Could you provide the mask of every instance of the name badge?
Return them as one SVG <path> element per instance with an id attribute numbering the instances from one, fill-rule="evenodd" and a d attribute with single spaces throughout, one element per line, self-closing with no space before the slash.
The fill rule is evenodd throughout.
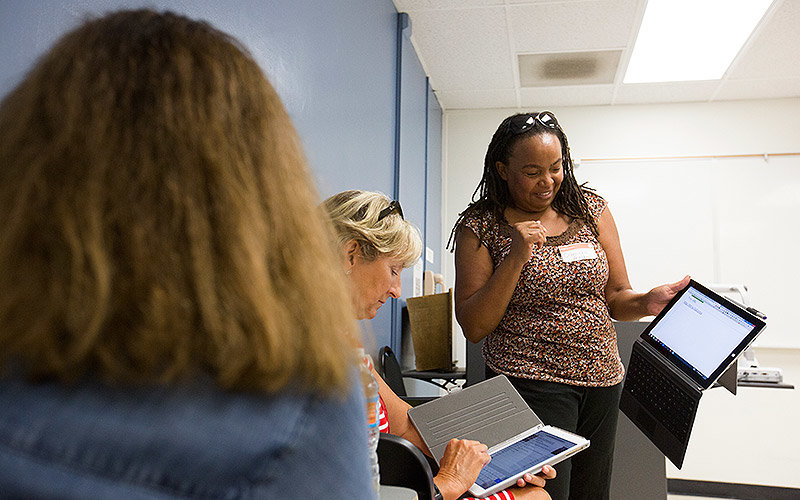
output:
<path id="1" fill-rule="evenodd" d="M 562 260 L 565 262 L 572 262 L 593 259 L 597 259 L 598 256 L 593 247 L 590 243 L 578 243 L 574 244 L 559 246 L 558 248 L 561 254 Z"/>

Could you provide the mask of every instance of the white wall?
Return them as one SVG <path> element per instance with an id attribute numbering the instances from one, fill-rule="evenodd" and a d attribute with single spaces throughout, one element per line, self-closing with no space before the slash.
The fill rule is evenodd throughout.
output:
<path id="1" fill-rule="evenodd" d="M 800 329 L 792 314 L 798 307 L 792 303 L 800 290 L 800 237 L 796 215 L 800 210 L 800 156 L 734 159 L 728 158 L 622 161 L 588 161 L 592 159 L 800 153 L 800 98 L 773 100 L 559 108 L 553 109 L 568 136 L 579 182 L 586 181 L 607 199 L 618 226 L 632 286 L 642 291 L 689 274 L 703 283 L 745 283 L 750 289 L 750 304 L 768 314 L 768 328 L 756 344 L 765 347 L 800 347 Z M 517 110 L 449 110 L 444 114 L 444 139 L 443 234 L 448 235 L 460 211 L 465 208 L 481 176 L 486 146 L 500 121 Z M 448 287 L 454 283 L 453 255 L 446 251 L 443 269 Z M 456 331 L 456 357 L 463 366 L 463 336 Z"/>

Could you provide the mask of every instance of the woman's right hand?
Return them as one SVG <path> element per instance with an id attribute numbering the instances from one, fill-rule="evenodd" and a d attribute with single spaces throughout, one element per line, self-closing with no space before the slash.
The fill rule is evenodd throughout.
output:
<path id="1" fill-rule="evenodd" d="M 512 236 L 511 249 L 509 255 L 524 265 L 532 256 L 534 247 L 542 248 L 546 241 L 546 229 L 540 221 L 524 221 L 512 224 Z"/>
<path id="2" fill-rule="evenodd" d="M 520 489 L 530 485 L 533 486 L 544 487 L 547 479 L 554 479 L 556 476 L 556 471 L 552 466 L 544 465 L 540 473 L 534 474 L 528 473 L 518 479 L 516 484 Z"/>
<path id="3" fill-rule="evenodd" d="M 547 479 L 553 479 L 557 476 L 554 468 L 550 466 L 544 466 L 541 472 L 535 475 L 525 474 L 522 478 L 518 480 L 516 486 L 508 489 L 513 492 L 515 500 L 548 500 L 552 497 L 544 490 L 545 484 Z"/>
<path id="4" fill-rule="evenodd" d="M 481 470 L 491 459 L 488 453 L 488 447 L 480 442 L 469 440 L 452 439 L 447 445 L 439 465 L 439 471 L 434 480 L 445 499 L 456 499 L 473 485 Z"/>

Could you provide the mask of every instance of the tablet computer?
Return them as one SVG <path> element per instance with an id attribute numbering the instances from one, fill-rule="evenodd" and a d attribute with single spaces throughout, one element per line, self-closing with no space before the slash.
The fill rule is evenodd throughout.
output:
<path id="1" fill-rule="evenodd" d="M 485 497 L 512 486 L 527 473 L 538 474 L 545 465 L 554 465 L 589 446 L 589 441 L 582 437 L 551 426 L 544 426 L 529 431 L 489 450 L 491 461 L 483 468 L 474 484 L 469 490 L 470 494 L 479 497 Z"/>
<path id="2" fill-rule="evenodd" d="M 500 375 L 410 409 L 407 413 L 437 463 L 441 461 L 448 442 L 453 438 L 474 440 L 485 444 L 492 459 L 482 470 L 475 483 L 468 489 L 471 495 L 481 497 L 490 495 L 511 486 L 526 473 L 538 473 L 544 465 L 553 465 L 588 447 L 589 440 L 559 428 L 544 424 L 529 407 L 505 375 Z"/>

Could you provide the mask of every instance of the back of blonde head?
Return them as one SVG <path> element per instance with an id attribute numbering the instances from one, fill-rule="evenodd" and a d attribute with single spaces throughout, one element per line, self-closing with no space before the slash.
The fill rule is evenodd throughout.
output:
<path id="1" fill-rule="evenodd" d="M 0 104 L 0 293 L 0 364 L 18 366 L 31 377 L 70 380 L 86 376 L 114 383 L 171 382 L 209 372 L 223 388 L 274 391 L 296 380 L 301 386 L 325 392 L 345 385 L 351 356 L 348 341 L 354 334 L 350 303 L 334 253 L 330 225 L 319 216 L 317 199 L 295 130 L 278 97 L 255 62 L 234 40 L 206 24 L 172 14 L 141 10 L 114 13 L 86 23 L 64 36 Z"/>
<path id="2" fill-rule="evenodd" d="M 389 206 L 392 200 L 382 193 L 358 190 L 348 190 L 332 196 L 324 201 L 323 208 L 332 222 L 340 249 L 349 241 L 358 241 L 363 256 L 368 260 L 373 260 L 380 256 L 389 256 L 403 262 L 404 267 L 410 267 L 420 258 L 422 245 L 418 230 L 395 211 L 380 220 L 380 213 Z"/>

